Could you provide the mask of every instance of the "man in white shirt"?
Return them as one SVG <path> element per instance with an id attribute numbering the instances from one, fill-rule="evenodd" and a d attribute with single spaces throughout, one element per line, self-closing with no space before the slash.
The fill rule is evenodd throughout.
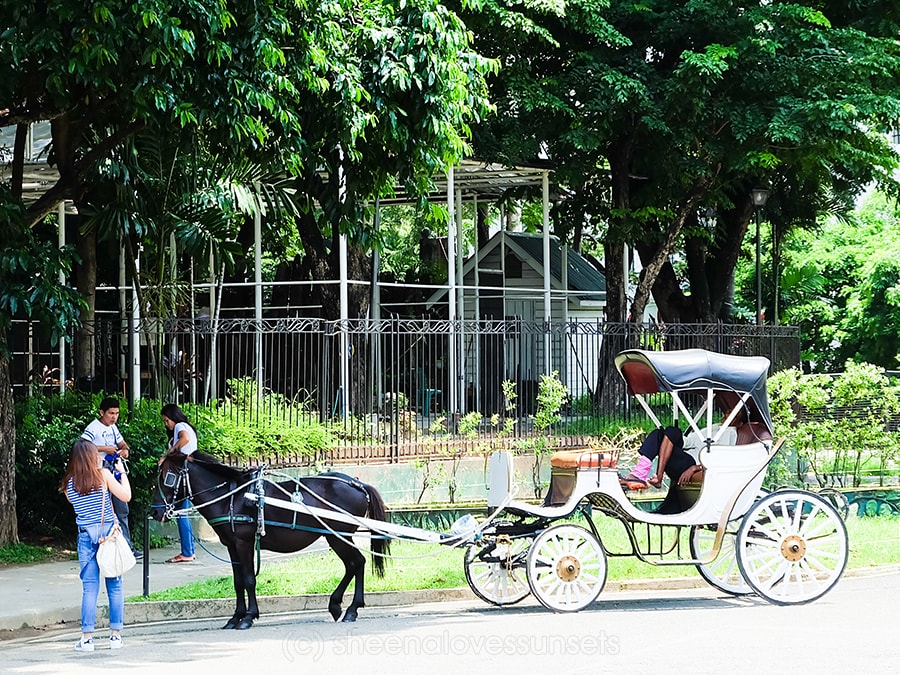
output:
<path id="1" fill-rule="evenodd" d="M 120 457 L 127 460 L 129 453 L 129 446 L 119 431 L 116 425 L 120 412 L 118 399 L 111 397 L 105 397 L 100 404 L 100 416 L 87 425 L 81 437 L 94 443 L 98 447 L 100 463 L 108 466 L 115 477 L 121 479 L 114 468 L 116 460 Z M 129 524 L 129 504 L 110 494 L 115 514 L 126 540 L 133 549 Z M 135 550 L 135 556 L 140 557 L 143 552 Z"/>

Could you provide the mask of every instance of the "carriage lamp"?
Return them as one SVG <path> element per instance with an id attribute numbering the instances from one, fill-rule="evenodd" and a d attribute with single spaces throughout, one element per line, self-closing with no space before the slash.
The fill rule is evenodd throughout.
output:
<path id="1" fill-rule="evenodd" d="M 755 236 L 756 258 L 756 325 L 762 325 L 761 297 L 761 246 L 760 223 L 760 212 L 765 207 L 770 191 L 764 188 L 754 188 L 751 192 L 751 198 L 756 214 L 756 232 Z"/>

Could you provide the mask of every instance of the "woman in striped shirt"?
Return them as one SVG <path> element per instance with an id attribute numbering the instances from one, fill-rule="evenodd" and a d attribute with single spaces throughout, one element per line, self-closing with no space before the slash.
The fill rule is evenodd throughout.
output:
<path id="1" fill-rule="evenodd" d="M 74 648 L 79 651 L 94 651 L 93 636 L 100 583 L 100 572 L 96 557 L 100 538 L 107 536 L 117 522 L 110 498 L 110 493 L 126 503 L 131 500 L 131 488 L 120 458 L 116 468 L 121 474 L 121 482 L 117 481 L 108 469 L 100 465 L 100 456 L 94 442 L 80 438 L 75 442 L 65 476 L 62 480 L 60 489 L 74 507 L 78 532 L 78 553 L 83 591 L 81 615 L 82 637 Z M 124 619 L 124 599 L 121 577 L 106 578 L 106 587 L 110 605 L 110 649 L 122 648 L 121 632 Z"/>

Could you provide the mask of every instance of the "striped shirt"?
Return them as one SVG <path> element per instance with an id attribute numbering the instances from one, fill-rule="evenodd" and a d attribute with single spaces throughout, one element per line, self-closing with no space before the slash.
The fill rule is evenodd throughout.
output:
<path id="1" fill-rule="evenodd" d="M 109 491 L 102 488 L 96 488 L 86 495 L 79 494 L 74 488 L 73 480 L 71 477 L 67 483 L 66 496 L 72 504 L 76 514 L 76 526 L 81 527 L 101 524 L 101 518 L 105 524 L 115 521 L 115 516 L 109 496 Z"/>

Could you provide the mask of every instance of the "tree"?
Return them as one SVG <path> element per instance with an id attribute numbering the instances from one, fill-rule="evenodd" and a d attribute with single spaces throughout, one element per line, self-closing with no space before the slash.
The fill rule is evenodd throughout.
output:
<path id="1" fill-rule="evenodd" d="M 21 226 L 23 210 L 8 202 L 3 206 L 4 187 L 0 186 L 0 239 L 4 242 L 0 252 L 0 442 L 2 446 L 0 454 L 0 543 L 14 542 L 18 540 L 15 483 L 15 418 L 10 381 L 10 358 L 7 340 L 13 316 L 38 319 L 48 332 L 53 342 L 60 340 L 77 320 L 81 302 L 74 290 L 60 285 L 58 279 L 60 274 L 69 275 L 74 257 L 71 248 L 60 250 L 56 244 L 56 237 Z"/>
<path id="2" fill-rule="evenodd" d="M 557 220 L 557 233 L 580 242 L 578 227 L 590 227 L 605 244 L 609 320 L 640 320 L 651 288 L 664 321 L 710 321 L 726 317 L 733 270 L 752 215 L 750 189 L 766 182 L 776 191 L 768 214 L 783 210 L 782 226 L 792 225 L 828 203 L 847 203 L 873 179 L 890 186 L 897 157 L 879 132 L 900 113 L 893 77 L 897 67 L 896 23 L 874 13 L 858 17 L 836 3 L 823 7 L 783 3 L 662 2 L 651 5 L 611 1 L 608 5 L 574 0 L 560 13 L 540 11 L 544 4 L 527 5 L 521 24 L 531 28 L 509 35 L 493 1 L 479 17 L 476 45 L 505 66 L 489 83 L 499 114 L 477 130 L 478 148 L 515 161 L 535 154 L 542 142 L 557 165 L 556 178 L 575 191 L 566 209 L 567 225 Z M 645 267 L 630 306 L 626 308 L 622 253 L 624 246 L 636 246 Z M 673 253 L 685 261 L 686 279 L 670 263 Z M 836 15 L 833 23 L 822 9 Z"/>
<path id="3" fill-rule="evenodd" d="M 417 0 L 396 5 L 378 0 L 296 3 L 283 0 L 262 4 L 244 1 L 227 5 L 211 0 L 176 5 L 159 1 L 87 5 L 69 0 L 30 6 L 9 0 L 0 0 L 4 26 L 0 39 L 0 66 L 6 74 L 0 83 L 0 126 L 17 125 L 21 139 L 27 123 L 50 120 L 52 131 L 50 161 L 59 170 L 59 180 L 31 204 L 22 202 L 23 142 L 16 142 L 11 188 L 0 193 L 0 212 L 11 235 L 24 237 L 66 198 L 84 206 L 94 176 L 140 129 L 191 128 L 201 130 L 211 156 L 241 155 L 293 176 L 306 198 L 305 209 L 321 227 L 328 222 L 332 240 L 364 211 L 363 205 L 392 187 L 395 174 L 413 192 L 425 189 L 435 169 L 462 155 L 468 120 L 485 108 L 483 75 L 491 65 L 471 51 L 464 26 L 434 0 Z M 15 436 L 3 434 L 0 457 L 12 457 Z M 11 419 L 7 401 L 0 399 L 0 419 Z M 0 503 L 0 518 L 11 516 L 10 501 Z M 0 390 L 8 390 L 8 375 L 0 368 Z M 0 488 L 0 498 L 13 492 L 9 482 Z M 310 236 L 309 250 L 317 245 L 316 237 Z M 8 531 L 0 526 L 0 545 Z"/>
<path id="4" fill-rule="evenodd" d="M 801 327 L 801 343 L 805 367 L 816 372 L 839 372 L 847 361 L 866 362 L 888 369 L 896 369 L 900 364 L 900 344 L 895 327 L 900 319 L 900 223 L 896 202 L 876 192 L 845 218 L 828 218 L 814 231 L 798 231 L 787 240 L 785 246 L 786 278 L 792 282 L 779 284 L 785 296 L 781 304 L 785 309 L 785 320 Z"/>

